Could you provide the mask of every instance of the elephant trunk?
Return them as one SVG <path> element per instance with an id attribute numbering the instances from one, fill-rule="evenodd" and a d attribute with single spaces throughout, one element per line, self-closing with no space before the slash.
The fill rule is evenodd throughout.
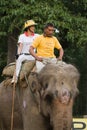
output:
<path id="1" fill-rule="evenodd" d="M 51 121 L 53 128 L 53 130 L 70 130 L 72 125 L 72 112 L 73 100 L 71 99 L 69 103 L 70 104 L 62 104 L 58 99 L 53 101 L 52 111 L 51 115 L 52 113 L 51 117 Z"/>
<path id="2" fill-rule="evenodd" d="M 72 96 L 69 90 L 65 88 L 64 88 L 59 91 L 58 92 L 58 99 L 59 99 L 61 103 L 66 104 L 68 104 Z"/>

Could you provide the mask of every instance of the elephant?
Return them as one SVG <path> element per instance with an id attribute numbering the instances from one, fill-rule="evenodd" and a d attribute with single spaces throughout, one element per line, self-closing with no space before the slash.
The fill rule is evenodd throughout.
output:
<path id="1" fill-rule="evenodd" d="M 75 66 L 64 62 L 64 63 L 57 65 L 59 64 L 48 64 L 44 67 L 42 69 L 39 73 L 33 72 L 32 72 L 23 80 L 19 80 L 15 87 L 14 110 L 14 119 L 13 130 L 36 130 L 34 129 L 41 130 L 70 130 L 72 126 L 72 118 L 73 106 L 75 98 L 78 94 L 79 92 L 78 88 L 78 84 L 80 76 L 79 72 Z M 11 121 L 11 117 L 12 99 L 13 86 L 11 83 L 11 78 L 6 78 L 5 80 L 1 82 L 0 87 L 0 130 L 10 130 Z"/>

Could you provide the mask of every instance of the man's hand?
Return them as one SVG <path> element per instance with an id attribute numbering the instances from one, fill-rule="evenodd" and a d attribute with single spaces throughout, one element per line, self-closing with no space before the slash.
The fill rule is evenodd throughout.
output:
<path id="1" fill-rule="evenodd" d="M 58 60 L 62 60 L 62 59 L 64 52 L 63 48 L 60 48 L 59 51 L 59 55 Z"/>
<path id="2" fill-rule="evenodd" d="M 43 58 L 41 57 L 36 56 L 35 59 L 41 62 L 43 61 Z"/>
<path id="3" fill-rule="evenodd" d="M 18 59 L 19 55 L 20 54 L 16 54 L 15 58 L 16 56 L 16 61 Z"/>
<path id="4" fill-rule="evenodd" d="M 57 60 L 62 61 L 62 58 L 60 57 L 58 57 Z"/>

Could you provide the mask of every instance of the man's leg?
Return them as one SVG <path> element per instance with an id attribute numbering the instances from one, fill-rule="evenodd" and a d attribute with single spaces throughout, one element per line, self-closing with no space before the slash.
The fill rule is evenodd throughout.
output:
<path id="1" fill-rule="evenodd" d="M 41 62 L 37 61 L 36 61 L 36 72 L 40 72 L 40 70 L 46 65 Z"/>

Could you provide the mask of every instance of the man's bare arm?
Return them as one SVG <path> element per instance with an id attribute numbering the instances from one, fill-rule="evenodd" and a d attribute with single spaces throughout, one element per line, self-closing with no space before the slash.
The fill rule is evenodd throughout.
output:
<path id="1" fill-rule="evenodd" d="M 58 60 L 62 60 L 64 53 L 64 52 L 63 48 L 60 48 L 59 51 L 59 55 Z"/>
<path id="2" fill-rule="evenodd" d="M 44 60 L 40 57 L 38 57 L 34 51 L 34 47 L 32 46 L 31 45 L 29 50 L 30 54 L 37 60 L 40 61 Z"/>

